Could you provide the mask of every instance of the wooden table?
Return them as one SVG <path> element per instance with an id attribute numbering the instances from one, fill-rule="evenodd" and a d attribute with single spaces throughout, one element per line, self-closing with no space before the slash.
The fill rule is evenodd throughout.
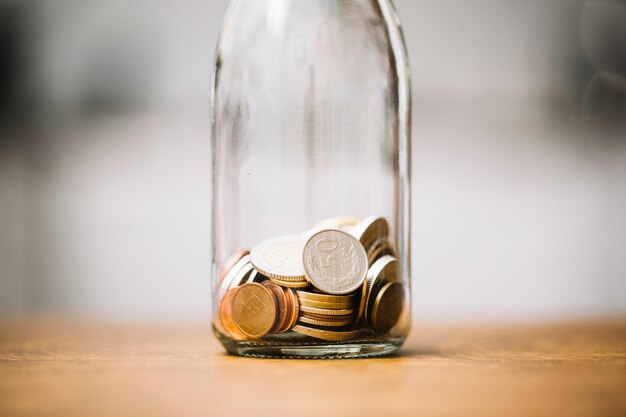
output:
<path id="1" fill-rule="evenodd" d="M 463 326 L 415 324 L 410 338 L 400 355 L 389 358 L 350 360 L 278 360 L 250 359 L 227 356 L 212 336 L 208 325 L 155 327 L 0 319 L 0 416 L 151 416 L 358 416 L 626 416 L 626 321 L 526 326 Z"/>

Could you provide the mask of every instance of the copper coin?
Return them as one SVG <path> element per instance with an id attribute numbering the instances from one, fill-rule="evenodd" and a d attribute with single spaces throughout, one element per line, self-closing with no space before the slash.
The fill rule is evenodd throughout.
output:
<path id="1" fill-rule="evenodd" d="M 271 291 L 264 286 L 258 283 L 247 283 L 239 287 L 233 298 L 232 305 L 232 318 L 242 332 L 251 339 L 256 339 L 265 336 L 272 328 L 276 322 L 277 310 L 276 301 Z"/>
<path id="2" fill-rule="evenodd" d="M 284 292 L 282 288 L 276 284 L 268 280 L 261 282 L 261 284 L 270 290 L 275 298 L 277 305 L 278 310 L 277 319 L 274 325 L 270 331 L 270 333 L 275 333 L 284 326 L 287 319 L 287 299 Z"/>
<path id="3" fill-rule="evenodd" d="M 291 316 L 284 331 L 290 330 L 297 322 L 299 314 L 300 308 L 298 298 L 295 293 L 292 289 L 284 288 L 286 295 L 290 298 L 290 302 L 293 308 L 290 310 Z"/>
<path id="4" fill-rule="evenodd" d="M 240 288 L 235 288 L 228 291 L 222 300 L 220 306 L 219 310 L 220 316 L 220 320 L 223 327 L 230 336 L 234 339 L 239 340 L 244 340 L 248 337 L 243 333 L 241 331 L 233 320 L 232 317 L 232 312 L 233 298 L 238 290 Z"/>
<path id="5" fill-rule="evenodd" d="M 290 329 L 289 328 L 291 322 L 295 307 L 293 298 L 290 294 L 291 290 L 287 288 L 281 288 L 285 296 L 286 303 L 285 312 L 286 318 L 283 324 L 277 331 L 279 333 L 283 333 Z"/>
<path id="6" fill-rule="evenodd" d="M 400 282 L 387 282 L 378 293 L 374 301 L 370 315 L 369 322 L 372 329 L 379 334 L 385 334 L 389 332 L 398 321 L 403 311 L 405 294 L 404 285 Z"/>

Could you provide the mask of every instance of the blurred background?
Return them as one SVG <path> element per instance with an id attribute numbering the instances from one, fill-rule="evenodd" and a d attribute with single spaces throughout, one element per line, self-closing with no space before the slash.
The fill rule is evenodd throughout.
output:
<path id="1" fill-rule="evenodd" d="M 413 70 L 413 315 L 418 320 L 550 320 L 626 315 L 626 2 L 567 0 L 397 0 Z M 210 153 L 209 84 L 213 53 L 227 1 L 0 0 L 0 314 L 71 314 L 96 317 L 181 318 L 208 320 L 210 312 Z"/>

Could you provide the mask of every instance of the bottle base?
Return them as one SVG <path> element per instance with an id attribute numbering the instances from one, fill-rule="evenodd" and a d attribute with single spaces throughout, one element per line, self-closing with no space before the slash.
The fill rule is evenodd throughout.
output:
<path id="1" fill-rule="evenodd" d="M 305 359 L 346 359 L 376 357 L 390 355 L 396 352 L 404 342 L 404 338 L 387 338 L 383 339 L 371 338 L 364 338 L 341 342 L 328 342 L 302 335 L 294 334 L 275 335 L 269 339 L 249 341 L 239 341 L 224 337 L 220 332 L 214 331 L 217 337 L 229 354 L 244 357 L 268 358 Z"/>

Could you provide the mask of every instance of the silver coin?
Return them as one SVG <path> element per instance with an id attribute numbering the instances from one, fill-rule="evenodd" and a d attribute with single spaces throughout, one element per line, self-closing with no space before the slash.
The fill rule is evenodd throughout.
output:
<path id="1" fill-rule="evenodd" d="M 318 232 L 309 238 L 305 244 L 302 254 L 302 259 L 307 279 L 318 289 L 329 294 L 346 294 L 354 291 L 361 286 L 364 281 L 367 271 L 367 255 L 361 243 L 351 235 L 338 229 L 327 229 Z"/>
<path id="2" fill-rule="evenodd" d="M 240 272 L 247 269 L 246 266 L 250 264 L 250 255 L 245 255 L 231 267 L 226 274 L 224 278 L 220 284 L 218 291 L 218 300 L 221 301 L 224 296 L 229 289 L 239 285 L 239 283 L 235 284 L 239 276 L 241 278 Z M 248 274 L 250 271 L 248 269 Z"/>
<path id="3" fill-rule="evenodd" d="M 258 270 L 253 269 L 246 280 L 246 283 L 256 282 L 260 283 L 268 278 L 266 277 L 257 271 Z"/>
<path id="4" fill-rule="evenodd" d="M 250 259 L 255 269 L 262 274 L 268 277 L 286 281 L 301 281 L 305 280 L 305 273 L 301 257 L 304 240 L 299 236 L 296 235 L 292 236 L 281 236 L 265 240 L 252 248 L 250 255 Z"/>
<path id="5" fill-rule="evenodd" d="M 254 270 L 253 265 L 249 262 L 244 265 L 234 278 L 229 287 L 229 289 L 242 285 L 248 281 L 248 279 Z"/>

